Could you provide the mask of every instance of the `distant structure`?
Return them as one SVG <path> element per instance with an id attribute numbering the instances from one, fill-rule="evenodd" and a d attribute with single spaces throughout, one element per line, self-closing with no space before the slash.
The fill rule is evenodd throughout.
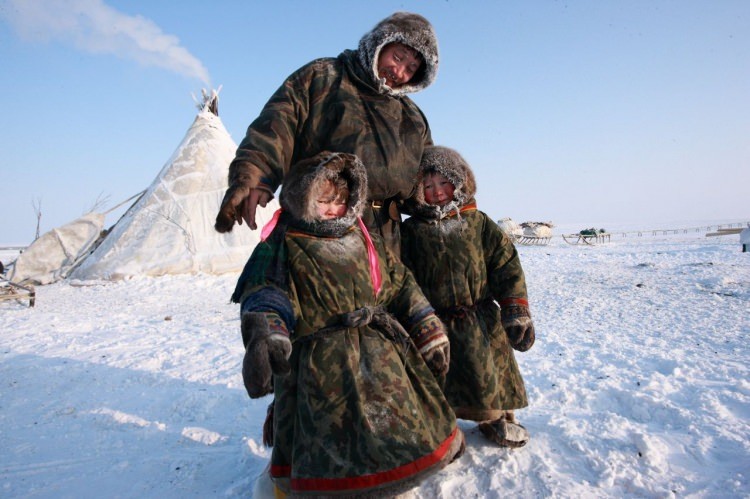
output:
<path id="1" fill-rule="evenodd" d="M 215 90 L 209 94 L 204 91 L 202 105 L 197 116 L 173 155 L 143 195 L 119 220 L 97 248 L 72 271 L 68 278 L 83 280 L 114 280 L 135 276 L 158 276 L 170 274 L 221 274 L 241 270 L 260 238 L 260 230 L 252 231 L 245 227 L 238 227 L 230 233 L 220 234 L 213 229 L 214 220 L 227 187 L 228 168 L 235 155 L 237 147 L 218 116 L 218 94 Z M 279 205 L 275 198 L 264 208 L 258 208 L 258 222 L 260 226 L 268 222 Z"/>
<path id="2" fill-rule="evenodd" d="M 75 265 L 83 259 L 98 241 L 103 230 L 106 215 L 100 213 L 90 212 L 73 221 L 58 227 L 54 228 L 35 239 L 16 259 L 9 271 L 9 281 L 21 284 L 43 285 L 52 283 L 65 278 Z"/>
<path id="3" fill-rule="evenodd" d="M 551 222 L 524 222 L 519 225 L 510 218 L 504 218 L 497 221 L 498 226 L 516 243 L 526 245 L 545 245 L 549 243 L 552 237 L 552 229 L 555 225 Z"/>
<path id="4" fill-rule="evenodd" d="M 240 271 L 259 241 L 260 231 L 239 227 L 227 234 L 219 234 L 212 226 L 227 186 L 228 168 L 238 148 L 218 117 L 218 91 L 203 92 L 203 99 L 196 118 L 173 154 L 153 181 L 124 214 L 109 230 L 103 230 L 104 214 L 90 213 L 71 223 L 52 230 L 30 245 L 16 260 L 12 278 L 18 283 L 45 284 L 66 278 L 80 280 L 116 280 L 136 276 L 154 276 L 197 273 L 218 274 Z M 258 222 L 261 226 L 270 220 L 279 203 L 274 199 L 264 208 L 258 207 Z"/>
<path id="5" fill-rule="evenodd" d="M 603 228 L 598 229 L 594 227 L 585 229 L 573 234 L 562 234 L 563 240 L 569 244 L 575 245 L 579 244 L 592 245 L 611 241 L 611 234 Z"/>
<path id="6" fill-rule="evenodd" d="M 507 217 L 501 219 L 497 221 L 498 226 L 512 239 L 515 241 L 517 238 L 523 236 L 523 230 L 519 224 L 512 220 L 512 218 Z"/>

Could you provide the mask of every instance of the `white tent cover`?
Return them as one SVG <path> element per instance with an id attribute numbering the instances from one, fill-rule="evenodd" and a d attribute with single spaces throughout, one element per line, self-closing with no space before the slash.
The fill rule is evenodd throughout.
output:
<path id="1" fill-rule="evenodd" d="M 213 224 L 227 186 L 228 167 L 236 152 L 237 147 L 218 116 L 209 111 L 207 103 L 198 114 L 179 146 L 143 196 L 124 214 L 101 244 L 73 270 L 68 278 L 79 280 L 115 280 L 137 276 L 157 276 L 171 274 L 199 273 L 216 274 L 240 271 L 259 240 L 260 230 L 251 231 L 246 225 L 236 226 L 231 233 L 221 234 L 215 231 Z M 279 205 L 275 198 L 267 207 L 258 209 L 256 221 L 260 228 L 269 220 Z"/>
<path id="2" fill-rule="evenodd" d="M 507 217 L 501 219 L 496 222 L 502 230 L 509 236 L 514 237 L 523 236 L 523 230 L 518 223 L 514 221 L 511 218 Z"/>
<path id="3" fill-rule="evenodd" d="M 104 225 L 105 218 L 103 214 L 91 212 L 67 224 L 49 231 L 38 238 L 18 256 L 9 273 L 8 278 L 13 282 L 22 284 L 26 283 L 38 285 L 48 284 L 65 278 L 76 262 L 86 254 L 99 237 Z"/>

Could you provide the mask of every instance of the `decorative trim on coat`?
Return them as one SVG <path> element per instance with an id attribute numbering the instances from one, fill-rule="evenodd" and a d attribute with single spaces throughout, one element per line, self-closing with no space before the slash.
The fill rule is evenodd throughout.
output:
<path id="1" fill-rule="evenodd" d="M 408 479 L 413 476 L 438 464 L 445 459 L 459 433 L 457 426 L 450 435 L 430 454 L 424 456 L 412 462 L 387 471 L 355 477 L 335 478 L 291 478 L 291 490 L 301 492 L 334 492 L 355 491 L 359 489 L 371 488 Z M 288 478 L 291 474 L 291 466 L 275 466 L 271 465 L 270 474 L 272 478 Z"/>

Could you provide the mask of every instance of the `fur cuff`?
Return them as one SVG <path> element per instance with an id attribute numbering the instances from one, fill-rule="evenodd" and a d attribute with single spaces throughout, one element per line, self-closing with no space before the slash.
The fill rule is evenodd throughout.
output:
<path id="1" fill-rule="evenodd" d="M 449 343 L 448 337 L 444 333 L 440 333 L 440 334 L 434 337 L 428 342 L 419 347 L 419 351 L 422 355 L 444 345 Z"/>
<path id="2" fill-rule="evenodd" d="M 503 308 L 514 306 L 518 306 L 525 307 L 528 309 L 529 305 L 528 299 L 524 298 L 510 297 L 498 301 L 498 304 Z"/>
<path id="3" fill-rule="evenodd" d="M 444 331 L 444 326 L 435 314 L 429 314 L 424 318 L 412 327 L 409 334 L 420 353 L 426 352 L 436 347 L 449 342 L 448 338 Z"/>
<path id="4" fill-rule="evenodd" d="M 286 324 L 281 317 L 277 314 L 273 312 L 264 312 L 269 325 L 270 339 L 280 339 L 282 338 L 288 340 L 290 336 L 290 334 L 287 328 Z"/>
<path id="5" fill-rule="evenodd" d="M 501 305 L 501 319 L 503 324 L 510 323 L 520 323 L 524 324 L 531 321 L 531 315 L 528 306 L 518 305 Z"/>

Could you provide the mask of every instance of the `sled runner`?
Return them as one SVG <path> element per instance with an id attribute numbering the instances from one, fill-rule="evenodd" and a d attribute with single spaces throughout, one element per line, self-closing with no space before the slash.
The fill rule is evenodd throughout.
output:
<path id="1" fill-rule="evenodd" d="M 546 245 L 551 241 L 551 236 L 542 237 L 536 236 L 523 235 L 519 235 L 514 237 L 514 243 L 525 245 Z"/>
<path id="2" fill-rule="evenodd" d="M 714 232 L 710 232 L 706 234 L 706 237 L 711 237 L 727 235 L 740 234 L 744 230 L 741 226 L 740 228 L 719 228 Z"/>
<path id="3" fill-rule="evenodd" d="M 562 234 L 563 239 L 569 244 L 574 245 L 582 244 L 587 245 L 594 245 L 606 242 L 610 242 L 611 234 L 602 229 L 597 230 L 592 228 L 583 230 L 575 234 L 567 234 L 569 235 Z"/>
<path id="4" fill-rule="evenodd" d="M 28 299 L 30 308 L 35 305 L 35 291 L 33 286 L 29 285 L 21 285 L 13 282 L 0 275 L 0 300 L 17 300 L 19 301 Z"/>
<path id="5" fill-rule="evenodd" d="M 498 226 L 502 229 L 514 244 L 529 245 L 545 245 L 550 242 L 552 235 L 551 229 L 554 225 L 550 222 L 525 222 L 519 225 L 510 218 L 504 218 L 497 221 Z"/>
<path id="6" fill-rule="evenodd" d="M 522 229 L 522 233 L 516 234 L 514 242 L 523 245 L 547 245 L 550 241 L 552 237 L 552 229 L 555 225 L 551 222 L 534 222 L 528 221 L 520 224 L 520 228 Z"/>

